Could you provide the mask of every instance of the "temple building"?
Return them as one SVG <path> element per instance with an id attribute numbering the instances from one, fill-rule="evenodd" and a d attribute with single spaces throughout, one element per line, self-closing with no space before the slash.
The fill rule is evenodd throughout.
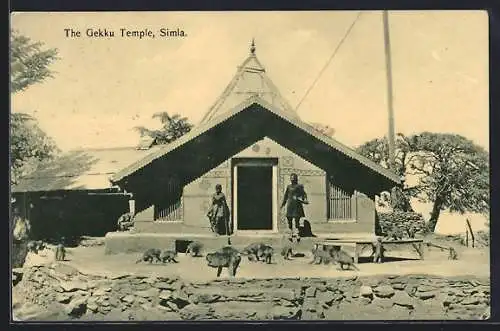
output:
<path id="1" fill-rule="evenodd" d="M 87 202 L 78 203 L 81 209 L 95 210 L 99 200 L 102 205 L 100 217 L 107 224 L 114 224 L 118 215 L 130 208 L 135 214 L 135 236 L 142 234 L 211 235 L 210 225 L 206 216 L 216 184 L 220 184 L 227 198 L 235 237 L 247 234 L 279 235 L 286 227 L 280 205 L 291 173 L 296 173 L 308 196 L 310 204 L 304 206 L 306 217 L 314 234 L 373 234 L 375 230 L 375 195 L 401 184 L 399 177 L 303 121 L 282 95 L 267 75 L 266 70 L 256 56 L 253 43 L 249 55 L 238 68 L 234 77 L 197 126 L 177 140 L 167 145 L 156 145 L 152 142 L 144 144 L 139 148 L 79 151 L 66 161 L 56 160 L 57 175 L 52 176 L 42 173 L 52 170 L 48 167 L 29 176 L 13 189 L 26 212 L 27 205 L 41 206 L 54 198 L 59 202 L 70 199 Z"/>

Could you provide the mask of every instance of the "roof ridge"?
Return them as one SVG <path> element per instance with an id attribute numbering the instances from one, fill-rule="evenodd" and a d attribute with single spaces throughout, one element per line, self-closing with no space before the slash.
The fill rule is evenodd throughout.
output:
<path id="1" fill-rule="evenodd" d="M 200 124 L 213 120 L 218 114 L 229 111 L 235 103 L 241 99 L 241 95 L 248 94 L 268 95 L 271 99 L 271 103 L 276 104 L 285 111 L 290 113 L 293 117 L 298 117 L 295 110 L 284 97 L 268 75 L 265 68 L 256 56 L 255 52 L 251 52 L 251 54 L 238 66 L 235 74 L 223 91 L 201 119 Z M 249 76 L 249 80 L 241 79 Z M 237 84 L 243 84 L 243 88 L 240 86 Z M 232 94 L 236 97 L 231 98 Z"/>
<path id="2" fill-rule="evenodd" d="M 44 176 L 26 176 L 21 179 L 40 179 L 59 178 L 70 178 L 74 177 L 91 176 L 99 176 L 112 175 L 116 173 L 117 172 L 99 172 L 85 173 L 85 172 L 81 174 L 70 174 L 64 175 Z"/>
<path id="3" fill-rule="evenodd" d="M 339 141 L 320 132 L 310 125 L 297 118 L 290 115 L 289 112 L 283 111 L 258 96 L 254 95 L 249 97 L 230 110 L 216 116 L 210 121 L 202 123 L 197 127 L 175 141 L 151 154 L 146 155 L 141 159 L 120 170 L 109 179 L 113 182 L 117 182 L 151 162 L 178 148 L 188 141 L 194 138 L 242 111 L 251 105 L 256 104 L 289 122 L 298 128 L 305 131 L 317 139 L 329 145 L 333 148 L 341 152 L 348 157 L 355 160 L 383 176 L 395 182 L 401 182 L 397 175 L 366 157 L 356 152 L 355 149 L 344 144 Z"/>
<path id="4" fill-rule="evenodd" d="M 67 152 L 86 151 L 101 151 L 118 150 L 122 150 L 137 149 L 137 146 L 120 146 L 116 147 L 93 147 L 87 148 L 79 147 L 81 148 L 76 148 L 66 151 Z"/>

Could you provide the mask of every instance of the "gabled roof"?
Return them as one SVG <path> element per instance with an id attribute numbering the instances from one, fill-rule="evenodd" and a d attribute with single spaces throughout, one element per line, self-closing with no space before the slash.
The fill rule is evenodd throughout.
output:
<path id="1" fill-rule="evenodd" d="M 358 162 L 364 166 L 381 175 L 396 184 L 400 184 L 401 180 L 397 175 L 385 168 L 365 157 L 357 153 L 352 149 L 334 139 L 320 132 L 310 125 L 303 122 L 288 111 L 284 111 L 258 96 L 253 95 L 248 98 L 230 110 L 222 113 L 208 121 L 203 122 L 188 133 L 170 144 L 161 146 L 155 151 L 120 171 L 112 176 L 111 181 L 116 183 L 158 159 L 165 156 L 172 151 L 182 147 L 185 144 L 198 137 L 206 132 L 223 123 L 230 118 L 250 108 L 254 105 L 260 106 L 261 111 L 267 111 L 278 116 L 285 121 L 306 132 L 311 136 L 343 154 L 349 158 Z"/>
<path id="2" fill-rule="evenodd" d="M 45 163 L 28 176 L 22 178 L 18 184 L 12 187 L 12 193 L 29 192 L 41 192 L 65 190 L 95 190 L 110 189 L 112 186 L 109 177 L 121 169 L 142 158 L 158 147 L 153 147 L 148 150 L 142 150 L 135 147 L 122 147 L 118 148 L 90 149 L 75 150 L 68 152 L 60 156 L 49 162 Z"/>
<path id="3" fill-rule="evenodd" d="M 242 102 L 252 96 L 257 96 L 292 116 L 298 118 L 297 114 L 290 104 L 282 96 L 277 88 L 268 76 L 264 67 L 258 59 L 255 53 L 255 45 L 252 41 L 252 46 L 250 50 L 250 54 L 244 62 L 237 68 L 237 72 L 224 91 L 210 108 L 199 123 L 202 124 L 209 121 L 225 112 L 229 111 Z"/>

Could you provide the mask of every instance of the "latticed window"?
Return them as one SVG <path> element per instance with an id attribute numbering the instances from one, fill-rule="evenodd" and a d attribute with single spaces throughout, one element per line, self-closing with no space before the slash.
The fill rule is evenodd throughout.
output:
<path id="1" fill-rule="evenodd" d="M 167 184 L 163 191 L 154 208 L 154 220 L 160 222 L 164 222 L 181 221 L 183 216 L 182 213 L 183 209 L 182 202 L 182 198 L 183 188 L 179 184 L 178 180 L 170 180 Z"/>
<path id="2" fill-rule="evenodd" d="M 333 184 L 330 179 L 327 184 L 327 197 L 328 219 L 331 220 L 349 220 L 353 219 L 351 196 L 352 195 Z"/>

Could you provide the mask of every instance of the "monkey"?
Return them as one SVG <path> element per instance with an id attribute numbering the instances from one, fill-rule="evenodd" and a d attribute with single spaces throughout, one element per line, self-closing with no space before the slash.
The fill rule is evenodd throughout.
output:
<path id="1" fill-rule="evenodd" d="M 134 216 L 132 213 L 128 212 L 119 217 L 117 221 L 118 232 L 119 231 L 127 231 L 134 225 L 134 221 L 133 220 Z"/>
<path id="2" fill-rule="evenodd" d="M 458 255 L 456 251 L 453 247 L 451 247 L 449 248 L 449 252 L 448 259 L 451 260 L 456 260 L 458 259 Z"/>
<path id="3" fill-rule="evenodd" d="M 373 244 L 372 245 L 372 249 L 373 263 L 382 263 L 383 261 L 385 249 L 382 244 L 382 238 L 378 237 L 376 242 Z"/>
<path id="4" fill-rule="evenodd" d="M 259 261 L 262 257 L 263 259 L 262 261 L 268 263 L 266 264 L 271 264 L 272 262 L 272 257 L 274 253 L 274 250 L 272 246 L 268 245 L 261 245 L 258 250 L 256 254 Z"/>
<path id="5" fill-rule="evenodd" d="M 136 264 L 142 261 L 152 263 L 155 259 L 159 262 L 161 262 L 161 257 L 160 259 L 161 253 L 161 249 L 151 248 L 145 251 L 140 259 L 136 261 Z"/>
<path id="6" fill-rule="evenodd" d="M 55 260 L 58 261 L 65 261 L 66 254 L 66 250 L 64 245 L 61 243 L 57 245 L 55 251 Z"/>
<path id="7" fill-rule="evenodd" d="M 238 255 L 241 253 L 238 250 L 231 246 L 225 246 L 218 250 L 217 251 L 217 252 L 228 255 L 235 254 L 233 255 Z"/>
<path id="8" fill-rule="evenodd" d="M 294 256 L 293 255 L 292 247 L 288 245 L 285 245 L 282 247 L 281 254 L 285 260 L 290 260 L 290 257 Z"/>
<path id="9" fill-rule="evenodd" d="M 177 259 L 176 261 L 177 253 L 177 252 L 170 250 L 164 250 L 166 251 L 162 251 L 160 255 L 160 259 L 162 263 L 171 262 L 178 263 Z"/>
<path id="10" fill-rule="evenodd" d="M 44 242 L 40 240 L 38 241 L 30 241 L 27 245 L 27 247 L 28 251 L 38 254 L 38 252 L 44 250 L 45 248 L 46 247 Z"/>
<path id="11" fill-rule="evenodd" d="M 199 242 L 195 241 L 192 241 L 188 246 L 186 250 L 186 254 L 190 254 L 192 257 L 196 257 L 201 256 L 200 254 L 203 247 L 203 244 Z"/>
<path id="12" fill-rule="evenodd" d="M 341 271 L 342 270 L 347 270 L 343 268 L 346 264 L 349 270 L 351 267 L 359 271 L 359 270 L 354 264 L 354 258 L 352 257 L 344 251 L 340 249 L 334 251 L 334 255 L 333 259 L 338 263 L 340 264 Z"/>
<path id="13" fill-rule="evenodd" d="M 35 253 L 36 254 L 38 253 L 38 249 L 36 248 L 38 248 L 36 244 L 37 243 L 33 241 L 29 241 L 31 242 L 28 242 L 27 247 L 28 251 L 31 252 Z"/>
<path id="14" fill-rule="evenodd" d="M 259 250 L 264 249 L 262 248 L 266 245 L 262 243 L 253 243 L 244 248 L 242 252 L 242 255 L 246 255 L 247 256 L 249 261 L 260 261 L 260 258 L 258 254 Z"/>
<path id="15" fill-rule="evenodd" d="M 223 268 L 227 268 L 230 276 L 235 276 L 238 268 L 241 261 L 241 257 L 239 253 L 235 250 L 228 250 L 224 251 L 220 250 L 215 252 L 206 254 L 206 259 L 208 266 L 213 268 L 217 268 L 217 277 L 220 277 Z"/>
<path id="16" fill-rule="evenodd" d="M 408 235 L 408 237 L 412 239 L 415 238 L 416 230 L 414 227 L 415 226 L 410 226 L 406 231 Z"/>
<path id="17" fill-rule="evenodd" d="M 334 253 L 335 251 L 340 249 L 340 247 L 334 246 L 326 246 L 320 247 L 320 245 L 315 245 L 312 250 L 313 258 L 313 260 L 309 263 L 312 264 L 320 264 L 322 263 L 326 265 L 327 264 L 331 263 L 335 264 Z"/>
<path id="18" fill-rule="evenodd" d="M 313 249 L 313 260 L 308 263 L 313 264 L 319 264 L 323 263 L 325 265 L 332 263 L 336 263 L 335 262 L 329 251 L 318 247 Z"/>
<path id="19" fill-rule="evenodd" d="M 393 226 L 391 230 L 389 232 L 389 238 L 393 240 L 399 240 L 403 239 L 404 235 L 403 231 L 399 228 L 395 226 Z"/>

